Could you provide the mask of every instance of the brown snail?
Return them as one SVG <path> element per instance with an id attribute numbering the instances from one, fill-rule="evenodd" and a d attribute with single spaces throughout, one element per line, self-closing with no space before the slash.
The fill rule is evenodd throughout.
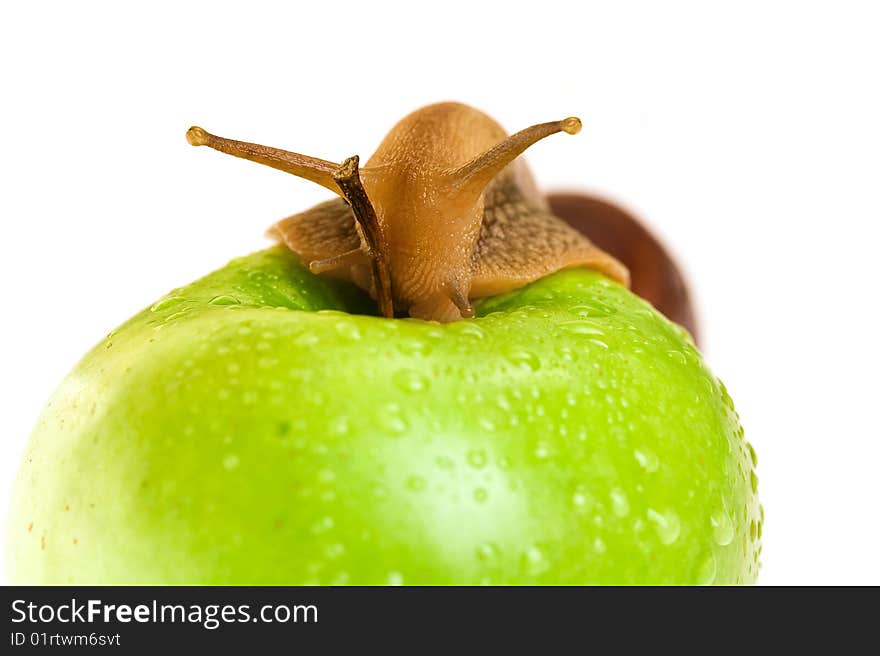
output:
<path id="1" fill-rule="evenodd" d="M 340 196 L 276 223 L 269 233 L 287 245 L 312 270 L 352 281 L 375 297 L 383 317 L 399 312 L 425 320 L 451 321 L 474 315 L 471 300 L 512 290 L 563 268 L 590 267 L 623 284 L 630 283 L 627 268 L 553 213 L 523 161 L 515 159 L 531 145 L 556 132 L 578 133 L 582 124 L 576 117 L 535 125 L 510 136 L 489 116 L 460 103 L 438 103 L 419 109 L 397 123 L 362 169 L 356 155 L 339 164 L 265 146 L 221 138 L 194 126 L 186 133 L 189 142 L 267 165 L 318 183 Z"/>

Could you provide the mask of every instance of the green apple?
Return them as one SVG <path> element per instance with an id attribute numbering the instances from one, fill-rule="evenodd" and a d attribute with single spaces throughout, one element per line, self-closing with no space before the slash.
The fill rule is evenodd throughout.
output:
<path id="1" fill-rule="evenodd" d="M 586 269 L 565 270 L 478 305 L 476 318 L 448 324 L 370 316 L 374 306 L 355 288 L 312 275 L 286 249 L 276 247 L 240 259 L 160 300 L 107 336 L 76 367 L 51 398 L 32 435 L 14 492 L 8 529 L 9 574 L 15 583 L 143 584 L 728 584 L 753 582 L 757 575 L 763 513 L 756 496 L 755 453 L 744 440 L 735 409 L 722 384 L 710 373 L 686 332 L 618 284 Z"/>

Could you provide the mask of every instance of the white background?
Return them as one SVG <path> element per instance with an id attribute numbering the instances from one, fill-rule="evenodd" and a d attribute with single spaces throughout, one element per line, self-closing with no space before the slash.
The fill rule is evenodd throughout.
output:
<path id="1" fill-rule="evenodd" d="M 356 152 L 366 158 L 396 120 L 422 104 L 455 98 L 485 110 L 511 130 L 577 113 L 586 127 L 577 138 L 552 138 L 527 155 L 543 186 L 585 188 L 617 198 L 646 218 L 680 257 L 696 289 L 708 361 L 728 386 L 759 456 L 760 494 L 766 508 L 762 584 L 879 583 L 880 431 L 878 427 L 878 254 L 880 250 L 880 20 L 869 2 L 651 3 L 443 2 L 338 2 L 203 4 L 60 2 L 5 3 L 0 11 L 0 284 L 0 433 L 0 501 L 5 509 L 15 469 L 36 416 L 52 389 L 93 342 L 161 294 L 266 243 L 261 235 L 270 222 L 325 198 L 327 191 L 291 176 L 187 146 L 183 133 L 193 122 L 227 136 L 280 146 L 336 161 Z"/>

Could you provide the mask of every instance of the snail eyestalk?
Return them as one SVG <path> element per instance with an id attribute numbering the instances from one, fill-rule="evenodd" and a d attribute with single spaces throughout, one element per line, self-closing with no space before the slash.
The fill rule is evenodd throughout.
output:
<path id="1" fill-rule="evenodd" d="M 192 126 L 186 133 L 187 141 L 194 146 L 207 146 L 218 151 L 265 165 L 314 182 L 338 194 L 339 189 L 333 178 L 333 172 L 338 168 L 338 164 L 284 150 L 252 143 L 239 141 L 216 136 L 197 126 Z"/>
<path id="2" fill-rule="evenodd" d="M 475 311 L 466 294 L 462 292 L 460 288 L 456 286 L 452 286 L 450 289 L 450 299 L 454 305 L 458 308 L 462 318 L 473 318 L 475 315 Z"/>
<path id="3" fill-rule="evenodd" d="M 374 289 L 380 312 L 385 318 L 393 318 L 394 312 L 390 273 L 386 252 L 386 245 L 382 229 L 359 175 L 359 159 L 357 155 L 347 159 L 333 172 L 332 176 L 343 196 L 348 202 L 360 228 L 367 247 L 367 254 L 371 263 Z"/>
<path id="4" fill-rule="evenodd" d="M 574 135 L 580 132 L 582 128 L 582 124 L 581 120 L 577 117 L 568 117 L 562 121 L 562 130 L 568 134 Z"/>
<path id="5" fill-rule="evenodd" d="M 500 143 L 455 170 L 452 175 L 458 187 L 463 191 L 477 195 L 510 163 L 532 145 L 550 135 L 560 132 L 575 135 L 581 130 L 582 123 L 578 117 L 569 117 L 563 120 L 534 125 L 512 135 Z"/>
<path id="6" fill-rule="evenodd" d="M 187 141 L 193 146 L 201 146 L 207 144 L 209 135 L 203 128 L 197 126 L 193 126 L 187 131 L 186 135 Z"/>

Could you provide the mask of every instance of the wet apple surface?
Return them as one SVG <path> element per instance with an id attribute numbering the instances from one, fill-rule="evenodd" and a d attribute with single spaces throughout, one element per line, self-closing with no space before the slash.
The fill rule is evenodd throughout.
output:
<path id="1" fill-rule="evenodd" d="M 9 522 L 9 572 L 16 583 L 288 584 L 443 584 L 738 583 L 756 580 L 762 524 L 753 456 L 725 387 L 709 372 L 686 332 L 620 285 L 587 268 L 560 271 L 517 290 L 475 303 L 476 318 L 447 323 L 377 317 L 374 303 L 353 285 L 313 275 L 281 246 L 247 256 L 170 294 L 117 329 L 88 353 L 53 395 L 32 436 L 14 493 Z"/>

